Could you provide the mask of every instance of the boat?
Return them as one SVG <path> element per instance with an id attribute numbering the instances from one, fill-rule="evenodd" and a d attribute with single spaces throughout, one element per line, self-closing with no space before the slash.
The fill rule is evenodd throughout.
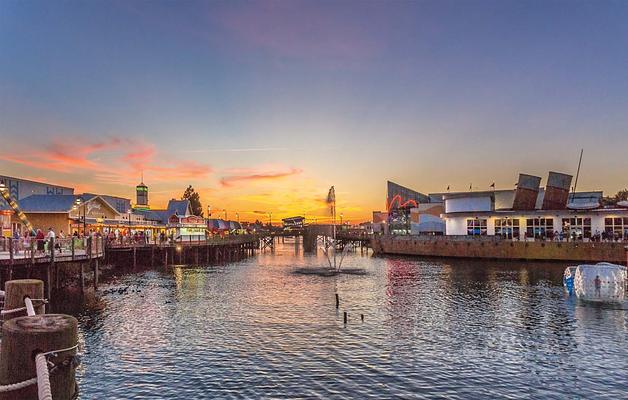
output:
<path id="1" fill-rule="evenodd" d="M 595 264 L 585 264 L 567 267 L 564 272 L 563 281 L 565 288 L 570 295 L 574 295 L 579 299 L 592 302 L 623 302 L 625 298 L 627 274 L 627 269 L 625 266 L 603 262 Z"/>
<path id="2" fill-rule="evenodd" d="M 620 201 L 616 204 L 621 207 L 628 208 L 628 201 Z"/>

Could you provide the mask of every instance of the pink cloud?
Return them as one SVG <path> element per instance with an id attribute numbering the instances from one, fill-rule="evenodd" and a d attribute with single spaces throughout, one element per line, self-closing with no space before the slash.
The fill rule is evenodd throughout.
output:
<path id="1" fill-rule="evenodd" d="M 268 167 L 264 168 L 252 169 L 232 169 L 228 171 L 232 174 L 222 178 L 220 182 L 223 187 L 231 187 L 239 183 L 246 182 L 265 181 L 269 181 L 281 179 L 292 176 L 301 174 L 303 171 L 297 168 L 267 169 Z"/>
<path id="2" fill-rule="evenodd" d="M 14 151 L 10 154 L 0 154 L 0 159 L 25 166 L 34 169 L 51 171 L 68 174 L 78 175 L 90 172 L 97 182 L 113 184 L 136 184 L 141 173 L 149 175 L 152 182 L 165 182 L 180 179 L 200 179 L 208 176 L 213 170 L 207 165 L 191 160 L 183 160 L 170 158 L 159 154 L 154 144 L 141 141 L 124 139 L 113 137 L 102 141 L 88 142 L 84 139 L 55 137 L 50 143 L 43 145 L 43 150 L 35 151 Z"/>

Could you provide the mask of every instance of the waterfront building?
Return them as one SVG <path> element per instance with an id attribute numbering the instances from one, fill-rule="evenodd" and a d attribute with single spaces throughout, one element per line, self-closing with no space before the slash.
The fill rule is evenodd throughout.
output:
<path id="1" fill-rule="evenodd" d="M 0 175 L 0 183 L 3 184 L 11 198 L 18 201 L 32 195 L 74 195 L 74 189 L 69 187 L 34 181 L 8 176 Z M 14 212 L 4 200 L 1 196 L 0 198 L 0 236 L 10 236 L 14 230 L 20 231 L 21 227 L 21 223 L 18 219 L 13 218 Z"/>
<path id="2" fill-rule="evenodd" d="M 176 240 L 187 241 L 193 241 L 206 240 L 207 222 L 203 217 L 192 215 L 183 215 L 173 214 L 168 221 L 168 234 Z"/>
<path id="3" fill-rule="evenodd" d="M 602 191 L 576 192 L 571 191 L 572 175 L 555 172 L 550 172 L 545 187 L 540 187 L 541 178 L 533 175 L 520 174 L 516 189 L 441 193 L 429 194 L 409 210 L 411 234 L 445 234 L 449 236 L 499 236 L 505 238 L 519 240 L 565 240 L 571 239 L 586 240 L 628 240 L 628 208 L 620 206 L 604 207 L 602 203 L 603 195 Z M 373 212 L 374 230 L 399 234 L 404 232 L 399 229 L 386 229 L 385 224 L 398 219 L 397 225 L 401 219 L 398 212 L 396 217 L 386 216 L 380 212 Z"/>

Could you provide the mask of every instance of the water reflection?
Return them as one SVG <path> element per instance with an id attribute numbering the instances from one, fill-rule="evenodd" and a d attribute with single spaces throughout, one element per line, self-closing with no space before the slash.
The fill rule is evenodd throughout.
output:
<path id="1" fill-rule="evenodd" d="M 457 398 L 500 397 L 594 397 L 601 394 L 618 397 L 625 395 L 628 365 L 626 309 L 583 305 L 564 297 L 561 284 L 564 265 L 496 262 L 421 260 L 400 257 L 378 258 L 350 255 L 345 265 L 366 268 L 369 275 L 324 277 L 291 273 L 297 267 L 320 266 L 324 258 L 296 252 L 292 242 L 271 251 L 232 265 L 203 267 L 183 266 L 153 271 L 142 271 L 123 276 L 103 288 L 105 295 L 87 302 L 78 314 L 81 326 L 81 338 L 87 350 L 79 374 L 82 398 L 132 399 L 247 398 L 425 398 L 435 396 Z M 340 313 L 335 308 L 335 292 L 341 295 Z M 342 324 L 342 311 L 349 311 L 349 325 Z"/>

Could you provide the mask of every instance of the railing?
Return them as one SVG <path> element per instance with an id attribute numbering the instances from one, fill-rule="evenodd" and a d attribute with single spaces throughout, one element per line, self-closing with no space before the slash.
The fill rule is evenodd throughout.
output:
<path id="1" fill-rule="evenodd" d="M 104 253 L 104 245 L 102 237 L 80 237 L 52 238 L 38 239 L 30 237 L 23 237 L 18 239 L 10 238 L 0 238 L 0 260 L 7 260 L 30 259 L 33 261 L 43 259 L 67 259 L 74 260 L 78 258 L 94 258 L 101 257 Z"/>
<path id="2" fill-rule="evenodd" d="M 190 237 L 186 239 L 167 237 L 164 238 L 132 237 L 127 236 L 115 238 L 105 238 L 104 242 L 105 246 L 114 248 L 127 247 L 166 246 L 179 245 L 198 245 L 219 244 L 232 243 L 236 242 L 240 243 L 257 240 L 258 236 L 249 234 L 233 234 L 224 236 L 216 235 L 205 237 Z"/>

